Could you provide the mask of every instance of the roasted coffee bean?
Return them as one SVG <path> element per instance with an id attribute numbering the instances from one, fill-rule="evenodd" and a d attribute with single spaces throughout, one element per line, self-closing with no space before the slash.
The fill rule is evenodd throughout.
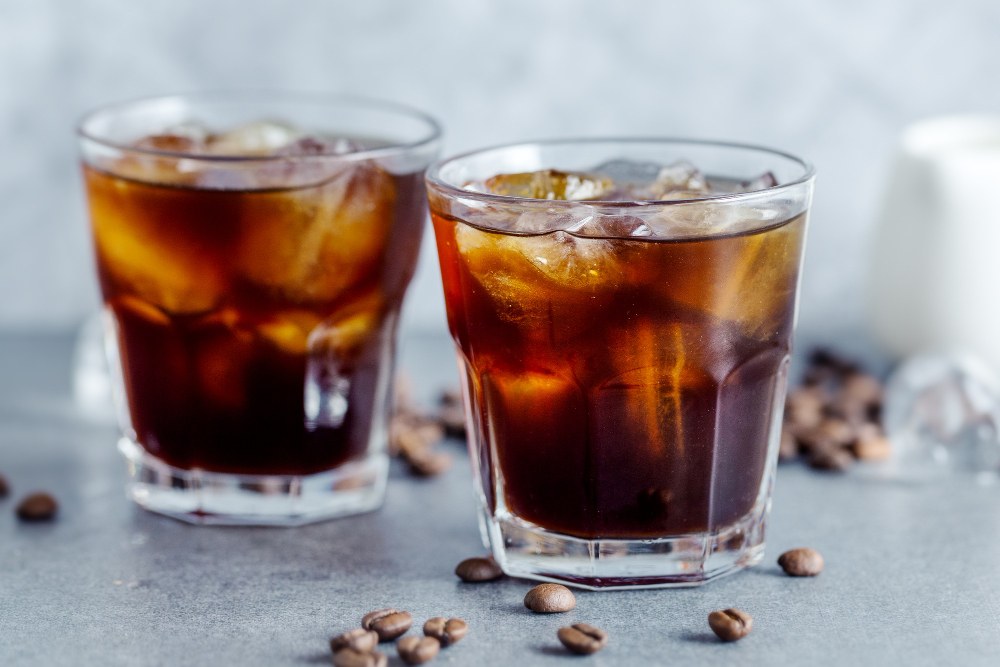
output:
<path id="1" fill-rule="evenodd" d="M 348 647 L 337 651 L 333 655 L 332 660 L 334 667 L 387 667 L 388 661 L 386 655 L 377 651 L 361 651 Z"/>
<path id="2" fill-rule="evenodd" d="M 463 401 L 460 393 L 456 391 L 447 391 L 442 393 L 439 403 L 438 419 L 443 427 L 447 435 L 463 439 L 466 435 L 466 422 Z"/>
<path id="3" fill-rule="evenodd" d="M 797 430 L 806 430 L 818 427 L 823 417 L 823 409 L 826 401 L 824 393 L 819 387 L 807 387 L 794 390 L 790 392 L 786 400 L 785 420 Z"/>
<path id="4" fill-rule="evenodd" d="M 5 477 L 0 473 L 0 498 L 6 498 L 9 494 L 9 486 L 7 481 Z"/>
<path id="5" fill-rule="evenodd" d="M 413 620 L 410 612 L 402 611 L 391 608 L 387 608 L 368 613 L 362 619 L 361 625 L 363 629 L 374 631 L 378 636 L 380 642 L 393 640 L 408 631 L 412 625 Z"/>
<path id="6" fill-rule="evenodd" d="M 787 428 L 783 428 L 781 432 L 778 456 L 778 460 L 782 462 L 791 460 L 797 458 L 799 454 L 799 444 L 797 439 L 794 435 L 791 430 Z"/>
<path id="7" fill-rule="evenodd" d="M 495 580 L 503 576 L 503 572 L 496 562 L 492 558 L 484 557 L 473 557 L 462 561 L 455 567 L 455 573 L 463 582 L 475 583 Z"/>
<path id="8" fill-rule="evenodd" d="M 844 419 L 827 417 L 812 431 L 806 435 L 802 436 L 805 440 L 810 441 L 814 446 L 818 445 L 821 446 L 827 443 L 837 445 L 846 445 L 852 442 L 856 436 L 856 430 Z"/>
<path id="9" fill-rule="evenodd" d="M 17 516 L 23 521 L 32 522 L 40 522 L 50 520 L 54 518 L 58 510 L 58 504 L 54 497 L 47 493 L 43 492 L 37 492 L 24 497 L 16 509 Z"/>
<path id="10" fill-rule="evenodd" d="M 848 375 L 844 380 L 841 389 L 841 394 L 845 396 L 847 400 L 867 405 L 874 405 L 882 402 L 883 390 L 881 382 L 873 376 L 864 373 L 856 372 Z"/>
<path id="11" fill-rule="evenodd" d="M 798 577 L 816 576 L 824 569 L 824 559 L 818 551 L 810 548 L 797 548 L 785 552 L 779 557 L 777 562 L 787 575 Z"/>
<path id="12" fill-rule="evenodd" d="M 561 643 L 571 652 L 582 655 L 595 653 L 603 648 L 607 644 L 608 636 L 606 632 L 594 626 L 584 623 L 578 623 L 571 626 L 563 627 L 558 630 L 557 636 Z"/>
<path id="13" fill-rule="evenodd" d="M 407 636 L 398 640 L 396 645 L 398 654 L 403 661 L 410 665 L 416 665 L 425 663 L 431 660 L 438 655 L 441 645 L 438 639 L 428 636 L 421 637 L 415 636 Z"/>
<path id="14" fill-rule="evenodd" d="M 708 623 L 715 634 L 723 641 L 735 641 L 741 639 L 749 634 L 752 628 L 752 617 L 746 612 L 733 608 L 723 610 L 714 611 L 708 615 Z"/>
<path id="15" fill-rule="evenodd" d="M 559 584 L 545 583 L 536 586 L 527 593 L 524 599 L 524 605 L 533 612 L 540 613 L 558 613 L 567 612 L 575 608 L 576 602 L 574 594 L 566 587 Z"/>
<path id="16" fill-rule="evenodd" d="M 406 456 L 411 472 L 420 477 L 432 477 L 446 472 L 452 465 L 452 456 L 446 452 L 432 450 L 428 450 L 418 453 L 413 453 Z"/>
<path id="17" fill-rule="evenodd" d="M 357 628 L 330 639 L 330 643 L 331 651 L 335 653 L 340 650 L 346 648 L 351 648 L 363 652 L 373 651 L 380 640 L 376 632 L 362 628 Z"/>
<path id="18" fill-rule="evenodd" d="M 468 625 L 464 620 L 457 618 L 434 617 L 425 622 L 423 629 L 424 635 L 437 639 L 444 648 L 460 641 L 468 633 Z"/>
<path id="19" fill-rule="evenodd" d="M 882 432 L 881 428 L 873 424 L 867 424 L 859 429 L 857 438 L 851 446 L 851 451 L 857 459 L 865 461 L 882 461 L 891 457 L 892 451 L 891 442 Z"/>
<path id="20" fill-rule="evenodd" d="M 842 472 L 848 470 L 851 466 L 854 460 L 853 456 L 846 450 L 840 447 L 832 446 L 825 446 L 814 450 L 809 457 L 808 462 L 809 466 L 815 469 L 832 472 Z"/>

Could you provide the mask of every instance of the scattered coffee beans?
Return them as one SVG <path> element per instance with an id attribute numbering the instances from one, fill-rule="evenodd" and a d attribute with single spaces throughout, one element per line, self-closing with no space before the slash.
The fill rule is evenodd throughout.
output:
<path id="1" fill-rule="evenodd" d="M 23 521 L 32 522 L 38 522 L 47 521 L 54 518 L 58 510 L 58 504 L 54 497 L 47 493 L 43 492 L 36 492 L 25 497 L 19 504 L 16 509 L 17 516 Z"/>
<path id="2" fill-rule="evenodd" d="M 361 651 L 348 647 L 340 650 L 334 653 L 332 660 L 334 667 L 387 667 L 388 661 L 386 655 L 376 651 Z"/>
<path id="3" fill-rule="evenodd" d="M 891 455 L 891 446 L 879 423 L 883 396 L 882 384 L 877 378 L 864 372 L 855 364 L 845 360 L 826 350 L 818 350 L 810 356 L 810 366 L 804 377 L 804 386 L 789 392 L 786 402 L 785 420 L 779 452 L 779 460 L 788 461 L 804 454 L 808 464 L 816 470 L 841 471 L 848 469 L 857 460 L 883 460 Z"/>
<path id="4" fill-rule="evenodd" d="M 428 450 L 421 452 L 411 454 L 407 456 L 407 461 L 411 472 L 417 476 L 422 477 L 430 477 L 435 476 L 447 471 L 452 465 L 452 456 L 446 452 L 435 450 Z"/>
<path id="5" fill-rule="evenodd" d="M 495 580 L 503 576 L 503 572 L 498 565 L 492 558 L 484 557 L 474 557 L 463 560 L 456 566 L 455 573 L 463 582 L 475 583 Z"/>
<path id="6" fill-rule="evenodd" d="M 545 583 L 536 586 L 527 593 L 524 599 L 524 605 L 533 612 L 540 613 L 560 613 L 569 611 L 575 608 L 577 602 L 574 595 L 567 587 L 557 584 Z"/>
<path id="7" fill-rule="evenodd" d="M 460 392 L 450 390 L 442 393 L 439 402 L 438 418 L 448 436 L 462 439 L 466 439 L 466 423 L 463 402 Z"/>
<path id="8" fill-rule="evenodd" d="M 393 640 L 402 635 L 410 629 L 413 621 L 412 616 L 409 612 L 401 611 L 391 608 L 371 611 L 362 618 L 361 625 L 363 629 L 374 631 L 377 635 L 380 642 Z"/>
<path id="9" fill-rule="evenodd" d="M 708 623 L 715 634 L 723 641 L 735 641 L 741 639 L 749 634 L 752 628 L 752 617 L 746 612 L 733 608 L 723 610 L 714 611 L 708 615 Z"/>
<path id="10" fill-rule="evenodd" d="M 425 622 L 423 629 L 424 635 L 437 639 L 444 648 L 460 641 L 468 633 L 468 625 L 464 620 L 457 618 L 434 617 Z"/>
<path id="11" fill-rule="evenodd" d="M 330 641 L 331 651 L 335 653 L 344 648 L 351 648 L 361 652 L 369 652 L 374 650 L 380 639 L 375 631 L 358 628 L 334 637 Z"/>
<path id="12" fill-rule="evenodd" d="M 802 577 L 818 575 L 824 569 L 824 559 L 818 551 L 810 548 L 797 548 L 784 552 L 778 559 L 779 566 L 790 576 Z"/>
<path id="13" fill-rule="evenodd" d="M 0 473 L 0 498 L 6 498 L 9 494 L 9 486 L 4 476 Z"/>
<path id="14" fill-rule="evenodd" d="M 436 657 L 440 650 L 441 645 L 437 638 L 426 636 L 422 637 L 414 636 L 401 637 L 397 642 L 397 651 L 401 659 L 409 665 L 416 665 L 425 663 Z"/>
<path id="15" fill-rule="evenodd" d="M 585 623 L 578 623 L 571 626 L 563 627 L 558 630 L 557 636 L 561 643 L 571 652 L 582 655 L 595 653 L 603 648 L 607 644 L 608 636 L 603 630 Z"/>

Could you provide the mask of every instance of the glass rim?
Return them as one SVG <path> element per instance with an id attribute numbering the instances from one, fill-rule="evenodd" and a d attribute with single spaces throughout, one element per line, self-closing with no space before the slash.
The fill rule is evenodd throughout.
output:
<path id="1" fill-rule="evenodd" d="M 399 103 L 354 94 L 275 90 L 212 90 L 192 92 L 144 96 L 101 105 L 83 113 L 76 122 L 75 132 L 79 140 L 92 142 L 110 149 L 152 157 L 222 163 L 264 163 L 293 160 L 354 161 L 389 157 L 416 151 L 435 145 L 442 137 L 442 126 L 433 116 L 414 107 Z M 395 142 L 388 145 L 339 154 L 291 155 L 255 155 L 209 154 L 142 147 L 100 136 L 87 129 L 87 125 L 105 114 L 120 113 L 140 104 L 171 101 L 179 100 L 215 103 L 236 103 L 240 101 L 278 101 L 301 105 L 367 107 L 414 119 L 425 124 L 428 131 L 417 140 L 406 142 Z"/>
<path id="2" fill-rule="evenodd" d="M 505 143 L 467 151 L 435 161 L 427 170 L 425 179 L 428 184 L 442 191 L 450 197 L 464 197 L 502 205 L 531 205 L 544 204 L 550 207 L 568 207 L 575 208 L 580 206 L 637 207 L 687 205 L 705 202 L 730 202 L 776 194 L 810 183 L 815 178 L 816 170 L 811 163 L 790 153 L 754 144 L 731 141 L 673 137 L 623 137 L 606 136 L 598 137 L 551 139 Z M 468 190 L 450 183 L 441 178 L 441 171 L 450 164 L 489 152 L 536 146 L 544 147 L 601 144 L 668 144 L 740 149 L 764 153 L 790 160 L 802 167 L 802 174 L 794 180 L 764 189 L 744 192 L 711 194 L 693 198 L 662 200 L 639 200 L 635 199 L 613 200 L 594 199 L 576 200 L 541 199 Z"/>

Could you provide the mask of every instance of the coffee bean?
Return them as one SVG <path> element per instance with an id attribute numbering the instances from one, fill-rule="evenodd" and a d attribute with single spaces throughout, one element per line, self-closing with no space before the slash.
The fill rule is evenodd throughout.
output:
<path id="1" fill-rule="evenodd" d="M 824 559 L 818 551 L 810 548 L 797 548 L 784 552 L 778 559 L 778 564 L 788 575 L 797 577 L 816 576 L 824 569 Z"/>
<path id="2" fill-rule="evenodd" d="M 334 667 L 387 667 L 388 661 L 386 655 L 377 651 L 361 651 L 348 647 L 337 651 L 333 655 L 332 660 Z"/>
<path id="3" fill-rule="evenodd" d="M 843 382 L 841 393 L 850 401 L 868 405 L 878 404 L 882 402 L 883 391 L 881 382 L 873 376 L 858 372 L 847 375 Z"/>
<path id="4" fill-rule="evenodd" d="M 452 457 L 446 452 L 432 450 L 429 450 L 418 453 L 414 453 L 406 456 L 411 472 L 420 477 L 428 477 L 435 476 L 447 471 L 452 466 Z"/>
<path id="5" fill-rule="evenodd" d="M 569 611 L 575 608 L 577 602 L 574 595 L 567 587 L 557 584 L 545 583 L 536 586 L 527 593 L 524 599 L 524 605 L 533 612 L 540 613 L 560 613 Z"/>
<path id="6" fill-rule="evenodd" d="M 809 465 L 814 469 L 835 472 L 843 472 L 850 468 L 853 462 L 853 456 L 847 451 L 841 447 L 825 446 L 817 449 L 813 451 L 808 460 Z"/>
<path id="7" fill-rule="evenodd" d="M 7 481 L 5 477 L 0 473 L 0 498 L 6 498 L 9 494 L 9 486 Z"/>
<path id="8" fill-rule="evenodd" d="M 37 492 L 24 497 L 16 509 L 17 516 L 23 521 L 32 522 L 40 522 L 50 520 L 54 518 L 58 510 L 58 504 L 54 497 L 47 493 L 43 492 Z"/>
<path id="9" fill-rule="evenodd" d="M 799 444 L 797 439 L 788 427 L 782 429 L 780 439 L 778 457 L 779 462 L 788 461 L 797 458 L 799 454 Z"/>
<path id="10" fill-rule="evenodd" d="M 461 561 L 456 567 L 455 574 L 465 582 L 474 583 L 490 581 L 495 580 L 503 576 L 503 572 L 497 564 L 492 558 L 474 557 Z"/>
<path id="11" fill-rule="evenodd" d="M 330 643 L 331 651 L 335 653 L 344 648 L 351 648 L 363 652 L 369 652 L 374 650 L 379 641 L 379 638 L 376 632 L 362 628 L 357 628 L 352 630 L 331 638 Z"/>
<path id="12" fill-rule="evenodd" d="M 891 457 L 892 451 L 891 443 L 879 427 L 873 424 L 867 424 L 859 429 L 857 438 L 851 446 L 851 451 L 857 459 L 865 461 L 882 461 Z"/>
<path id="13" fill-rule="evenodd" d="M 733 608 L 711 612 L 708 617 L 708 623 L 715 634 L 723 641 L 736 641 L 748 635 L 752 628 L 752 617 L 746 612 Z"/>
<path id="14" fill-rule="evenodd" d="M 817 427 L 822 420 L 825 401 L 824 391 L 817 387 L 805 387 L 790 392 L 786 400 L 785 420 L 799 430 L 807 430 Z"/>
<path id="15" fill-rule="evenodd" d="M 389 641 L 400 636 L 410 629 L 413 621 L 412 616 L 409 612 L 401 611 L 391 608 L 387 608 L 368 613 L 361 620 L 362 629 L 374 631 L 378 636 L 380 642 Z"/>
<path id="16" fill-rule="evenodd" d="M 465 413 L 462 398 L 460 393 L 455 391 L 447 391 L 442 393 L 439 403 L 438 419 L 447 434 L 452 437 L 462 438 L 466 438 L 466 426 Z"/>
<path id="17" fill-rule="evenodd" d="M 578 654 L 592 654 L 602 649 L 607 644 L 608 636 L 603 630 L 585 623 L 578 623 L 571 626 L 559 628 L 557 635 L 560 641 L 569 651 Z"/>
<path id="18" fill-rule="evenodd" d="M 468 633 L 468 625 L 464 620 L 457 618 L 434 617 L 425 622 L 423 629 L 423 633 L 427 636 L 436 638 L 444 648 L 460 641 Z"/>
<path id="19" fill-rule="evenodd" d="M 398 640 L 396 645 L 398 654 L 403 661 L 410 665 L 416 665 L 425 663 L 436 657 L 440 650 L 441 646 L 440 642 L 436 638 L 428 636 L 421 637 L 415 636 L 407 636 Z"/>

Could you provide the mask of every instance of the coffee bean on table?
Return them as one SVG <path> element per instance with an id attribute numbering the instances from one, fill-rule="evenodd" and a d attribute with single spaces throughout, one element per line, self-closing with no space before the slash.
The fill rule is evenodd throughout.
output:
<path id="1" fill-rule="evenodd" d="M 17 516 L 23 521 L 30 522 L 40 522 L 50 520 L 54 518 L 58 510 L 58 503 L 52 495 L 44 492 L 37 492 L 29 495 L 22 499 L 16 509 Z"/>
<path id="2" fill-rule="evenodd" d="M 443 647 L 447 647 L 461 640 L 468 633 L 468 625 L 464 620 L 457 618 L 434 617 L 425 622 L 422 630 L 426 636 L 437 638 Z"/>
<path id="3" fill-rule="evenodd" d="M 560 613 L 569 611 L 575 608 L 576 602 L 574 594 L 566 587 L 559 584 L 545 583 L 536 586 L 527 593 L 524 599 L 524 605 L 533 612 L 540 613 Z"/>
<path id="4" fill-rule="evenodd" d="M 374 650 L 376 646 L 379 642 L 379 638 L 376 632 L 362 628 L 357 628 L 331 638 L 330 643 L 331 651 L 335 653 L 340 650 L 348 647 L 360 651 L 365 652 Z"/>
<path id="5" fill-rule="evenodd" d="M 463 560 L 456 566 L 455 573 L 459 578 L 466 582 L 475 583 L 495 580 L 503 576 L 503 572 L 498 565 L 492 558 L 484 557 L 474 557 Z"/>
<path id="6" fill-rule="evenodd" d="M 752 617 L 746 612 L 733 608 L 722 610 L 714 611 L 709 614 L 708 623 L 715 634 L 723 641 L 735 641 L 741 639 L 749 634 L 752 628 Z"/>
<path id="7" fill-rule="evenodd" d="M 841 447 L 833 446 L 822 446 L 812 452 L 808 460 L 809 466 L 815 469 L 833 472 L 843 472 L 849 469 L 853 463 L 854 459 L 850 452 Z"/>
<path id="8" fill-rule="evenodd" d="M 332 662 L 335 667 L 387 667 L 388 661 L 386 655 L 377 651 L 361 651 L 348 647 L 339 650 L 333 654 Z"/>
<path id="9" fill-rule="evenodd" d="M 398 654 L 403 661 L 410 665 L 416 665 L 425 663 L 436 657 L 440 650 L 441 646 L 440 642 L 436 638 L 428 636 L 421 637 L 411 636 L 403 637 L 398 640 L 396 645 Z"/>
<path id="10" fill-rule="evenodd" d="M 407 459 L 411 472 L 416 475 L 422 477 L 432 477 L 446 472 L 452 465 L 452 457 L 446 452 L 430 449 L 422 452 L 409 455 Z"/>
<path id="11" fill-rule="evenodd" d="M 857 438 L 851 446 L 851 451 L 856 458 L 863 461 L 883 461 L 891 457 L 892 449 L 890 441 L 883 433 L 881 428 L 873 424 L 866 424 L 859 428 Z"/>
<path id="12" fill-rule="evenodd" d="M 788 575 L 798 577 L 815 576 L 822 572 L 824 565 L 824 559 L 819 552 L 811 548 L 797 548 L 784 552 L 778 559 L 778 564 Z"/>
<path id="13" fill-rule="evenodd" d="M 9 486 L 7 481 L 5 477 L 0 473 L 0 498 L 6 498 L 9 494 Z"/>
<path id="14" fill-rule="evenodd" d="M 380 642 L 389 641 L 400 636 L 410 629 L 413 621 L 412 616 L 409 612 L 397 610 L 393 608 L 387 608 L 368 613 L 361 620 L 362 629 L 374 631 L 378 636 Z"/>
<path id="15" fill-rule="evenodd" d="M 594 626 L 584 623 L 578 623 L 571 626 L 563 627 L 557 631 L 557 636 L 562 644 L 571 652 L 583 655 L 595 653 L 603 648 L 607 644 L 608 636 L 606 632 Z"/>

